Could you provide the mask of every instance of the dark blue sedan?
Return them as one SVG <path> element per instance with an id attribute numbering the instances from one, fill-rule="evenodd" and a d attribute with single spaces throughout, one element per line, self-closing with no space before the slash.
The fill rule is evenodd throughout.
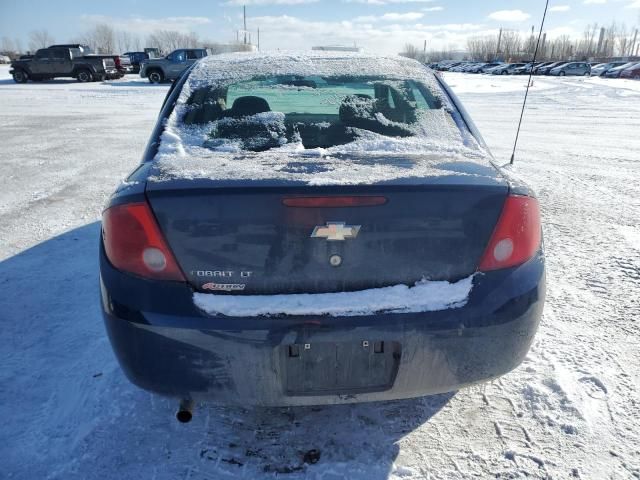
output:
<path id="1" fill-rule="evenodd" d="M 205 58 L 183 74 L 168 93 L 141 164 L 114 193 L 105 209 L 99 255 L 103 313 L 111 344 L 128 379 L 144 389 L 182 400 L 179 419 L 188 421 L 193 401 L 270 406 L 329 404 L 409 398 L 451 391 L 501 376 L 520 364 L 532 343 L 542 313 L 545 291 L 545 272 L 538 202 L 529 188 L 513 180 L 497 167 L 472 121 L 442 79 L 412 60 L 340 52 L 304 55 L 231 54 Z"/>

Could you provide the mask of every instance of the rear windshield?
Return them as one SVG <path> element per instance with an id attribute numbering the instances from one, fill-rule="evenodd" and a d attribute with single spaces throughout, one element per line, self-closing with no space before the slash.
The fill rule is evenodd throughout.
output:
<path id="1" fill-rule="evenodd" d="M 264 151 L 292 144 L 302 149 L 329 148 L 354 142 L 360 138 L 373 135 L 392 138 L 437 137 L 445 131 L 456 130 L 460 142 L 460 132 L 450 112 L 444 109 L 440 100 L 425 84 L 414 80 L 377 77 L 274 75 L 214 84 L 193 90 L 184 103 L 177 107 L 178 125 L 187 130 L 198 131 L 204 147 L 219 151 Z"/>

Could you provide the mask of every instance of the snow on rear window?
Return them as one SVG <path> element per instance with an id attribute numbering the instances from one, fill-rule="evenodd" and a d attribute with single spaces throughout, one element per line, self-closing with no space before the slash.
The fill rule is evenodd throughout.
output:
<path id="1" fill-rule="evenodd" d="M 411 80 L 390 80 L 379 76 L 373 77 L 341 76 L 337 77 L 286 75 L 277 75 L 230 83 L 219 83 L 194 90 L 185 104 L 180 104 L 176 109 L 178 125 L 199 127 L 207 138 L 203 145 L 214 150 L 220 148 L 227 152 L 231 144 L 238 150 L 262 151 L 293 143 L 303 149 L 328 148 L 359 141 L 364 130 L 386 137 L 438 137 L 453 132 L 459 136 L 455 123 L 443 121 L 442 126 L 427 122 L 429 110 L 442 109 L 442 104 L 424 84 Z"/>
<path id="2" fill-rule="evenodd" d="M 207 57 L 196 66 L 185 83 L 175 107 L 167 120 L 156 159 L 159 170 L 158 179 L 174 177 L 210 177 L 218 179 L 261 178 L 287 178 L 315 183 L 361 183 L 407 176 L 422 176 L 435 173 L 430 163 L 417 161 L 410 173 L 405 166 L 398 168 L 368 162 L 363 175 L 351 175 L 333 159 L 346 155 L 422 155 L 446 152 L 448 157 L 485 158 L 485 154 L 473 138 L 431 72 L 417 62 L 400 58 L 369 57 L 365 55 L 285 55 L 235 54 Z M 319 158 L 324 159 L 323 165 L 332 173 L 317 179 L 317 168 L 292 170 L 285 167 L 293 161 L 311 162 Z"/>

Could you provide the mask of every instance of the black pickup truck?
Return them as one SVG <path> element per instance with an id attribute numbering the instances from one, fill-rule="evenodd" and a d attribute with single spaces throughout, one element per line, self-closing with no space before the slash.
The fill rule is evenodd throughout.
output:
<path id="1" fill-rule="evenodd" d="M 61 77 L 72 77 L 81 82 L 87 82 L 108 79 L 119 78 L 121 75 L 116 68 L 113 58 L 109 56 L 87 54 L 82 49 L 63 46 L 53 46 L 48 48 L 38 50 L 33 57 L 24 59 L 16 60 L 11 63 L 11 73 L 16 83 L 24 83 L 30 80 L 36 81 L 45 80 Z"/>

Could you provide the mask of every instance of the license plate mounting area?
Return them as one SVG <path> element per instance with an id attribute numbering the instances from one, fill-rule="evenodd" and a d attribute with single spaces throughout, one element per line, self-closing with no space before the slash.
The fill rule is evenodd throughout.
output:
<path id="1" fill-rule="evenodd" d="M 376 340 L 364 340 L 357 342 L 326 342 L 291 344 L 280 347 L 280 356 L 284 373 L 284 389 L 286 394 L 290 396 L 319 395 L 341 395 L 376 392 L 388 390 L 393 386 L 401 359 L 401 346 L 399 342 Z"/>

